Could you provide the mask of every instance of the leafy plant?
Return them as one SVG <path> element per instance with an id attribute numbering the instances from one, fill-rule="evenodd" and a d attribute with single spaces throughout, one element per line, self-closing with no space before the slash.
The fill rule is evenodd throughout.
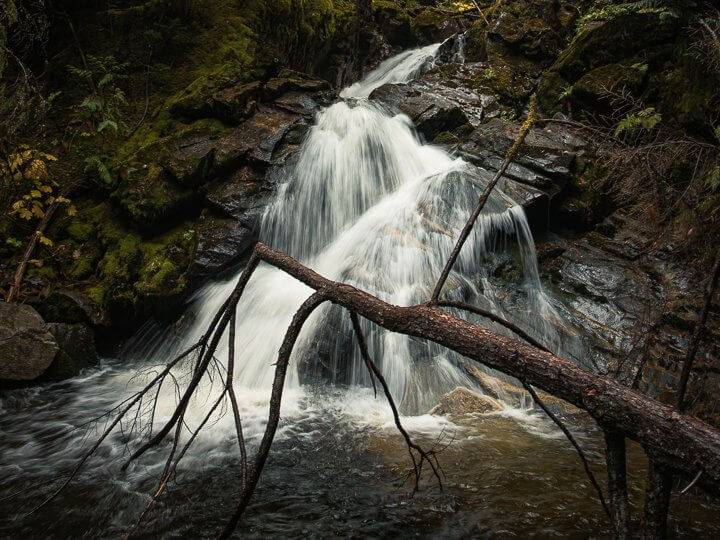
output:
<path id="1" fill-rule="evenodd" d="M 105 56 L 101 57 L 89 55 L 87 59 L 87 66 L 82 68 L 73 66 L 69 67 L 70 72 L 87 86 L 91 93 L 80 102 L 78 109 L 78 117 L 87 124 L 90 131 L 83 132 L 85 136 L 110 133 L 115 134 L 126 128 L 123 118 L 123 109 L 127 104 L 126 96 L 120 85 L 128 77 L 125 73 L 127 65 L 123 63 L 118 63 L 113 56 Z"/>
<path id="2" fill-rule="evenodd" d="M 629 114 L 618 123 L 614 131 L 616 137 L 624 133 L 628 133 L 640 131 L 649 131 L 656 127 L 662 120 L 662 116 L 658 113 L 654 107 L 649 107 L 636 113 Z"/>

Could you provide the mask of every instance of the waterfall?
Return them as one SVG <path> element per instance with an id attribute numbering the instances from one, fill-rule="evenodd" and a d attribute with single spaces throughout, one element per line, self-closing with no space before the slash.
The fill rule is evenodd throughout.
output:
<path id="1" fill-rule="evenodd" d="M 387 82 L 404 83 L 435 65 L 440 43 L 402 53 L 385 61 L 363 79 L 341 91 L 341 100 L 321 111 L 302 146 L 298 160 L 263 217 L 260 237 L 273 248 L 286 252 L 328 278 L 346 282 L 399 306 L 426 301 L 460 230 L 490 175 L 440 148 L 420 141 L 408 116 L 394 113 L 368 99 L 372 90 Z M 497 187 L 489 200 L 446 285 L 446 298 L 473 302 L 509 318 L 546 342 L 556 339 L 552 310 L 540 285 L 533 241 L 523 209 Z M 253 276 L 238 307 L 236 350 L 240 356 L 234 379 L 246 389 L 270 388 L 273 377 L 273 366 L 284 332 L 297 308 L 312 290 L 282 272 L 262 264 Z M 441 395 L 459 385 L 471 386 L 473 382 L 460 366 L 461 358 L 439 346 L 389 332 L 362 321 L 372 356 L 384 373 L 395 398 L 407 414 L 427 411 Z M 287 385 L 292 388 L 307 380 L 366 386 L 371 382 L 355 347 L 348 314 L 332 306 L 317 311 L 302 332 L 288 374 Z M 156 356 L 170 357 L 198 339 L 235 285 L 238 276 L 207 286 L 197 294 L 188 312 L 192 321 L 181 340 L 156 339 L 150 346 Z M 519 312 L 507 313 L 500 298 L 506 295 L 493 284 L 490 273 L 494 262 L 512 251 L 522 260 L 522 281 L 516 293 L 522 297 Z M 226 340 L 222 340 L 216 356 L 226 356 Z"/>

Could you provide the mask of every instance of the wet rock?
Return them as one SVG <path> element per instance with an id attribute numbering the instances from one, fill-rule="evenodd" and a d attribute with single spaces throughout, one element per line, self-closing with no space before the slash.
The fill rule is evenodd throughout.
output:
<path id="1" fill-rule="evenodd" d="M 17 381 L 28 381 L 36 379 L 50 366 L 59 349 L 57 342 L 43 320 L 35 309 L 27 305 L 10 304 L 0 301 L 0 380 Z"/>
<path id="2" fill-rule="evenodd" d="M 189 270 L 189 275 L 193 278 L 200 278 L 213 275 L 239 262 L 248 255 L 253 245 L 257 242 L 259 221 L 250 227 L 234 219 L 210 218 L 205 219 L 198 228 L 198 243 L 194 259 Z"/>
<path id="3" fill-rule="evenodd" d="M 254 210 L 262 211 L 269 201 L 272 194 L 271 186 L 264 181 L 264 176 L 248 166 L 244 166 L 226 178 L 215 183 L 206 194 L 206 199 L 209 204 L 226 215 L 241 221 L 247 218 L 248 213 Z"/>
<path id="4" fill-rule="evenodd" d="M 274 100 L 274 106 L 285 111 L 302 116 L 309 120 L 320 110 L 321 105 L 314 99 L 306 93 L 302 92 L 289 92 Z"/>
<path id="5" fill-rule="evenodd" d="M 256 113 L 235 130 L 220 137 L 217 142 L 215 157 L 217 171 L 228 171 L 233 169 L 245 160 L 268 164 L 272 162 L 274 154 L 284 136 L 299 119 L 297 115 L 286 112 L 264 107 L 260 107 Z"/>
<path id="6" fill-rule="evenodd" d="M 316 93 L 330 90 L 330 84 L 326 81 L 313 78 L 305 74 L 289 69 L 283 69 L 276 77 L 272 78 L 264 85 L 263 92 L 263 99 L 266 101 L 271 101 L 290 91 L 309 93 Z"/>
<path id="7" fill-rule="evenodd" d="M 431 141 L 440 133 L 452 131 L 468 123 L 468 119 L 462 107 L 457 103 L 447 99 L 440 95 L 421 90 L 416 86 L 412 86 L 401 84 L 388 84 L 377 89 L 371 94 L 370 98 L 379 101 L 393 109 L 404 113 L 414 122 L 416 129 Z"/>
<path id="8" fill-rule="evenodd" d="M 429 411 L 429 414 L 437 415 L 456 416 L 463 416 L 471 414 L 482 414 L 502 410 L 502 404 L 497 400 L 493 398 L 462 387 L 458 387 L 442 397 L 437 405 Z"/>
<path id="9" fill-rule="evenodd" d="M 57 342 L 59 350 L 52 363 L 41 378 L 49 380 L 58 380 L 70 378 L 79 374 L 82 370 L 96 365 L 98 359 L 93 332 L 86 325 L 82 324 L 49 323 L 47 327 Z"/>

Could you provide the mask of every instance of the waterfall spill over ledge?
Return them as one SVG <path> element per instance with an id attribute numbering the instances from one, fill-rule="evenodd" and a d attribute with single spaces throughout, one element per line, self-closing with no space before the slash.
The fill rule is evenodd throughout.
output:
<path id="1" fill-rule="evenodd" d="M 398 54 L 340 93 L 341 100 L 319 112 L 296 161 L 263 218 L 260 239 L 274 248 L 286 252 L 328 278 L 349 283 L 397 305 L 410 305 L 427 300 L 459 233 L 488 180 L 477 168 L 436 146 L 424 144 L 408 118 L 368 99 L 373 90 L 386 83 L 404 83 L 436 65 L 440 43 Z M 238 275 L 206 286 L 191 300 L 182 331 L 148 331 L 138 334 L 123 355 L 123 365 L 111 362 L 85 376 L 43 388 L 18 393 L 0 402 L 0 414 L 12 409 L 13 423 L 0 420 L 0 434 L 6 442 L 0 472 L 13 484 L 23 485 L 70 468 L 87 441 L 82 430 L 68 434 L 68 430 L 109 409 L 143 384 L 142 370 L 164 362 L 197 340 L 234 287 Z M 356 349 L 348 314 L 330 305 L 318 311 L 306 325 L 291 362 L 282 409 L 283 421 L 276 437 L 278 467 L 303 444 L 336 457 L 335 474 L 354 474 L 352 461 L 368 459 L 365 450 L 352 450 L 360 435 L 369 433 L 374 445 L 387 445 L 392 457 L 395 432 L 390 411 L 383 397 L 374 399 L 365 367 Z M 471 302 L 513 321 L 557 353 L 574 357 L 578 344 L 561 332 L 561 322 L 540 282 L 532 236 L 523 209 L 501 191 L 502 182 L 492 194 L 445 287 L 445 299 Z M 284 334 L 297 307 L 312 293 L 309 288 L 281 272 L 262 264 L 253 276 L 238 307 L 235 378 L 247 440 L 252 447 L 264 428 L 275 360 Z M 458 453 L 475 438 L 488 439 L 488 433 L 469 431 L 444 418 L 427 414 L 442 395 L 458 386 L 476 387 L 463 366 L 463 358 L 436 345 L 386 331 L 362 320 L 371 355 L 382 370 L 404 414 L 403 424 L 415 437 L 456 437 Z M 127 441 L 119 431 L 87 467 L 85 488 L 109 501 L 124 501 L 111 516 L 93 514 L 95 521 L 122 529 L 133 523 L 164 464 L 156 450 L 131 467 L 122 479 L 113 475 L 107 465 L 121 458 Z M 182 464 L 183 474 L 201 471 L 193 486 L 205 493 L 205 474 L 212 476 L 225 469 L 235 453 L 233 420 L 227 413 L 205 428 Z M 562 436 L 542 417 L 524 414 L 526 404 L 506 396 L 506 412 L 499 414 L 538 444 L 535 439 L 553 440 Z M 192 429 L 201 421 L 218 390 L 218 381 L 204 380 L 207 398 L 192 401 L 186 419 Z M 530 444 L 503 423 L 494 435 L 505 452 L 524 460 L 523 445 Z M 168 384 L 158 398 L 156 425 L 170 417 L 178 396 Z M 491 274 L 501 260 L 515 260 L 521 275 L 515 282 L 502 284 Z M 83 504 L 60 515 L 58 521 L 83 522 Z M 386 474 L 377 473 L 378 484 L 394 490 Z M 215 354 L 223 362 L 227 352 L 225 338 Z M 264 475 L 283 485 L 271 465 Z M 453 61 L 462 60 L 462 43 L 453 50 Z M 350 448 L 339 450 L 331 443 L 334 439 Z M 305 464 L 292 464 L 290 478 Z M 306 487 L 315 490 L 314 476 Z M 71 491 L 69 501 L 81 496 Z"/>
<path id="2" fill-rule="evenodd" d="M 399 306 L 426 301 L 459 232 L 486 184 L 473 166 L 433 145 L 423 144 L 409 119 L 367 99 L 374 89 L 384 84 L 406 82 L 434 66 L 441 43 L 392 56 L 362 80 L 341 91 L 342 100 L 322 110 L 301 149 L 298 160 L 264 216 L 260 236 L 263 242 L 296 258 L 328 278 L 349 283 Z M 532 236 L 522 208 L 496 188 L 466 247 L 446 288 L 448 298 L 481 304 L 525 327 L 548 345 L 557 347 L 558 334 L 550 320 L 556 317 L 540 285 Z M 284 333 L 299 305 L 310 295 L 310 289 L 275 268 L 261 267 L 251 280 L 239 305 L 235 347 L 240 356 L 235 375 L 238 386 L 254 390 L 271 387 L 274 371 L 273 364 Z M 363 321 L 372 356 L 383 370 L 392 392 L 406 414 L 420 414 L 429 410 L 443 394 L 458 386 L 474 386 L 456 355 L 434 344 L 387 332 Z M 327 382 L 365 387 L 371 383 L 354 343 L 348 314 L 332 306 L 319 310 L 305 327 L 289 370 L 287 388 L 298 388 L 303 382 Z M 192 322 L 182 339 L 173 341 L 162 335 L 137 341 L 131 356 L 170 358 L 199 338 L 234 286 L 237 277 L 207 286 L 198 293 L 191 308 Z M 507 313 L 498 299 L 502 296 L 489 279 L 491 262 L 516 247 L 523 262 L 522 307 Z M 227 353 L 224 339 L 217 356 L 222 359 Z M 453 57 L 462 57 L 460 46 Z"/>

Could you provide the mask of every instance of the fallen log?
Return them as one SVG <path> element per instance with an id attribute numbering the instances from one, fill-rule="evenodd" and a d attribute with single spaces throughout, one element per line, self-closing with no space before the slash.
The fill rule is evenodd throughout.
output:
<path id="1" fill-rule="evenodd" d="M 431 340 L 478 362 L 537 387 L 586 411 L 602 426 L 639 443 L 652 452 L 654 459 L 667 467 L 695 475 L 700 471 L 717 482 L 720 478 L 720 431 L 691 415 L 679 413 L 674 409 L 621 384 L 614 379 L 588 371 L 574 363 L 515 339 L 500 335 L 483 327 L 458 318 L 431 304 L 423 304 L 407 307 L 395 306 L 350 285 L 329 280 L 290 257 L 259 242 L 255 252 L 260 259 L 291 275 L 311 288 L 324 293 L 328 301 L 342 306 L 391 331 Z"/>

